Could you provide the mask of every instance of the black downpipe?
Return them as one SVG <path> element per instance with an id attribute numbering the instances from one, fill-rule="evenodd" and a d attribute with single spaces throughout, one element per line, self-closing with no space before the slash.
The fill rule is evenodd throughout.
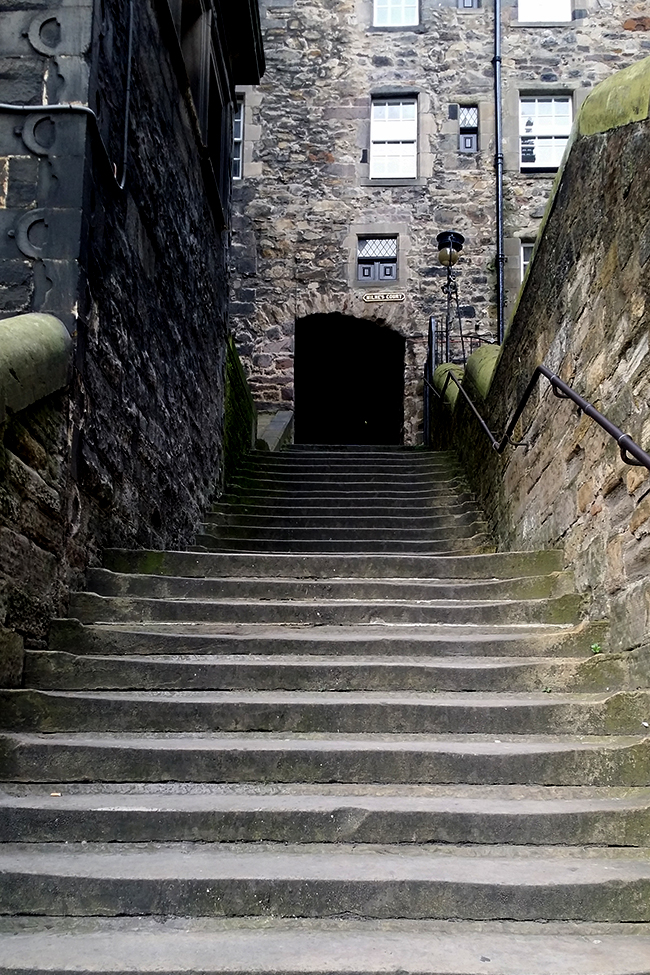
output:
<path id="1" fill-rule="evenodd" d="M 497 284 L 497 332 L 499 345 L 503 342 L 505 331 L 505 297 L 504 268 L 506 259 L 504 251 L 503 204 L 503 173 L 504 167 L 502 121 L 502 85 L 501 70 L 502 66 L 501 45 L 502 30 L 501 23 L 501 0 L 495 0 L 495 33 L 494 56 L 495 132 L 496 206 L 496 231 L 497 245 L 496 262 Z"/>

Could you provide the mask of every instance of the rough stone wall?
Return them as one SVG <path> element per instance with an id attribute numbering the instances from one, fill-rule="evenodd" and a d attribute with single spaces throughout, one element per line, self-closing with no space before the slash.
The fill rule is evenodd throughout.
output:
<path id="1" fill-rule="evenodd" d="M 108 157 L 86 119 L 78 113 L 0 112 L 0 316 L 49 309 L 67 324 L 75 338 L 75 369 L 70 389 L 15 415 L 3 428 L 0 548 L 0 622 L 32 642 L 43 639 L 48 618 L 64 613 L 66 594 L 105 545 L 180 547 L 191 540 L 206 504 L 223 479 L 223 423 L 228 289 L 227 274 L 228 231 L 210 179 L 172 16 L 166 0 L 134 1 L 132 81 L 125 190 L 120 190 L 128 51 L 129 0 L 104 0 L 49 10 L 18 0 L 0 12 L 0 101 L 37 104 L 68 99 L 87 102 L 96 113 Z M 252 71 L 244 63 L 241 77 L 248 81 Z"/>
<path id="2" fill-rule="evenodd" d="M 222 476 L 222 426 L 227 303 L 227 236 L 207 193 L 191 111 L 174 72 L 155 4 L 137 3 L 129 155 L 125 193 L 120 193 L 100 169 L 92 172 L 88 194 L 91 213 L 87 245 L 87 311 L 79 325 L 79 361 L 73 418 L 78 482 L 81 496 L 80 533 L 98 545 L 179 546 L 189 541 L 208 500 Z M 91 96 L 103 118 L 111 118 L 106 138 L 115 157 L 120 157 L 126 68 L 126 28 L 123 0 L 109 0 L 103 5 L 104 21 L 97 33 Z"/>
<path id="3" fill-rule="evenodd" d="M 486 400 L 480 405 L 490 427 L 500 438 L 535 367 L 542 361 L 645 449 L 650 443 L 650 360 L 649 337 L 650 291 L 650 121 L 645 120 L 577 140 L 571 152 Z M 460 452 L 502 548 L 564 547 L 567 563 L 575 569 L 578 588 L 593 597 L 591 614 L 611 618 L 611 648 L 624 649 L 650 643 L 650 584 L 647 577 L 650 552 L 650 481 L 647 469 L 624 465 L 614 440 L 570 403 L 555 399 L 548 384 L 542 379 L 514 434 L 528 445 L 497 455 L 462 405 L 457 406 L 451 442 Z"/>
<path id="4" fill-rule="evenodd" d="M 244 178 L 236 192 L 233 240 L 235 257 L 231 312 L 239 346 L 259 409 L 293 407 L 293 338 L 296 319 L 315 314 L 338 313 L 376 320 L 406 336 L 405 394 L 406 442 L 416 442 L 421 435 L 422 372 L 429 315 L 443 318 L 442 271 L 437 262 L 436 233 L 450 228 L 465 234 L 466 243 L 459 269 L 460 300 L 467 330 L 493 335 L 495 324 L 494 287 L 495 221 L 493 69 L 493 4 L 485 1 L 478 10 L 459 10 L 456 0 L 421 0 L 420 26 L 382 31 L 371 27 L 372 0 L 263 0 L 261 6 L 268 70 L 260 89 L 246 91 Z M 563 26 L 539 27 L 517 25 L 515 4 L 504 3 L 504 120 L 506 168 L 505 210 L 509 257 L 506 276 L 514 297 L 520 281 L 518 237 L 533 238 L 553 180 L 550 174 L 521 177 L 518 170 L 518 91 L 572 93 L 576 106 L 587 90 L 613 70 L 637 59 L 650 45 L 648 32 L 623 26 L 631 14 L 642 14 L 648 4 L 617 0 L 590 0 L 578 6 L 588 15 Z M 369 148 L 370 95 L 417 93 L 419 104 L 419 173 L 413 181 L 369 180 L 364 154 Z M 393 287 L 407 296 L 402 304 L 364 304 L 355 273 L 356 237 L 365 234 L 399 234 L 399 279 Z M 458 151 L 458 122 L 450 117 L 450 105 L 478 103 L 480 110 L 479 152 L 466 155 Z"/>
<path id="5" fill-rule="evenodd" d="M 66 409 L 67 393 L 56 393 L 11 417 L 1 426 L 0 466 L 0 686 L 19 683 L 22 667 L 22 641 L 18 634 L 41 640 L 45 636 L 51 618 L 65 603 L 65 573 L 61 573 L 61 560 L 67 546 L 69 531 L 67 522 L 68 472 L 68 452 L 61 418 Z"/>

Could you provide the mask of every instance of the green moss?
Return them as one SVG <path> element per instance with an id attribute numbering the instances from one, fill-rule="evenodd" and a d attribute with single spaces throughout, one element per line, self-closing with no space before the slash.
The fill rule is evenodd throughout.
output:
<path id="1" fill-rule="evenodd" d="M 469 388 L 470 397 L 473 393 L 480 398 L 485 399 L 489 391 L 496 366 L 502 348 L 497 345 L 483 345 L 474 352 L 468 359 L 465 372 L 465 383 Z"/>
<path id="2" fill-rule="evenodd" d="M 448 374 L 450 372 L 461 382 L 464 374 L 464 367 L 450 363 L 446 363 L 437 367 L 433 376 L 433 387 L 441 394 Z M 444 394 L 444 402 L 453 409 L 456 403 L 458 395 L 458 388 L 454 382 L 450 379 Z"/>
<path id="3" fill-rule="evenodd" d="M 634 122 L 642 121 L 650 115 L 650 57 L 649 57 L 615 74 L 597 86 L 585 101 L 579 114 L 578 122 L 580 135 L 586 136 L 604 132 Z"/>

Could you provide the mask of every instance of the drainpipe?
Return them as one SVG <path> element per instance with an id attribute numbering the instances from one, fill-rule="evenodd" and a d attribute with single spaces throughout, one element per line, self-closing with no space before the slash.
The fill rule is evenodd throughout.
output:
<path id="1" fill-rule="evenodd" d="M 505 300 L 504 267 L 506 259 L 504 251 L 503 208 L 503 169 L 504 165 L 502 123 L 501 38 L 502 32 L 501 23 L 502 9 L 501 0 L 495 0 L 495 33 L 494 56 L 495 133 L 496 209 L 496 243 L 497 247 L 496 260 L 497 284 L 497 332 L 499 345 L 503 342 L 505 329 Z"/>

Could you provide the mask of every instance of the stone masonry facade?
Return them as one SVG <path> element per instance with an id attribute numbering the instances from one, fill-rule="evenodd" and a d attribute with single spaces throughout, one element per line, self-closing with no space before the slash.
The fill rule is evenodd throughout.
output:
<path id="1" fill-rule="evenodd" d="M 495 213 L 494 4 L 489 0 L 466 7 L 461 0 L 420 0 L 418 25 L 384 28 L 373 26 L 373 0 L 261 0 L 267 72 L 260 87 L 240 89 L 244 104 L 243 173 L 234 185 L 232 323 L 258 407 L 264 411 L 294 408 L 294 339 L 297 320 L 335 313 L 376 322 L 405 337 L 404 442 L 414 444 L 422 440 L 422 380 L 429 316 L 445 319 L 444 270 L 437 261 L 436 234 L 449 229 L 462 233 L 467 240 L 457 269 L 461 311 L 465 331 L 495 340 Z M 522 243 L 533 242 L 553 183 L 553 171 L 520 171 L 519 97 L 568 98 L 574 115 L 588 92 L 601 80 L 650 53 L 650 4 L 625 0 L 577 0 L 569 5 L 569 21 L 554 23 L 520 21 L 517 0 L 503 3 L 503 85 L 505 268 L 509 318 L 522 277 Z M 371 99 L 414 98 L 417 104 L 417 173 L 409 178 L 371 178 L 369 170 Z M 405 295 L 402 301 L 364 303 L 363 294 L 378 287 L 357 280 L 358 238 L 375 235 L 397 237 L 397 273 L 388 290 Z M 477 106 L 476 151 L 460 151 L 460 108 Z M 332 375 L 332 398 L 345 395 Z"/>

